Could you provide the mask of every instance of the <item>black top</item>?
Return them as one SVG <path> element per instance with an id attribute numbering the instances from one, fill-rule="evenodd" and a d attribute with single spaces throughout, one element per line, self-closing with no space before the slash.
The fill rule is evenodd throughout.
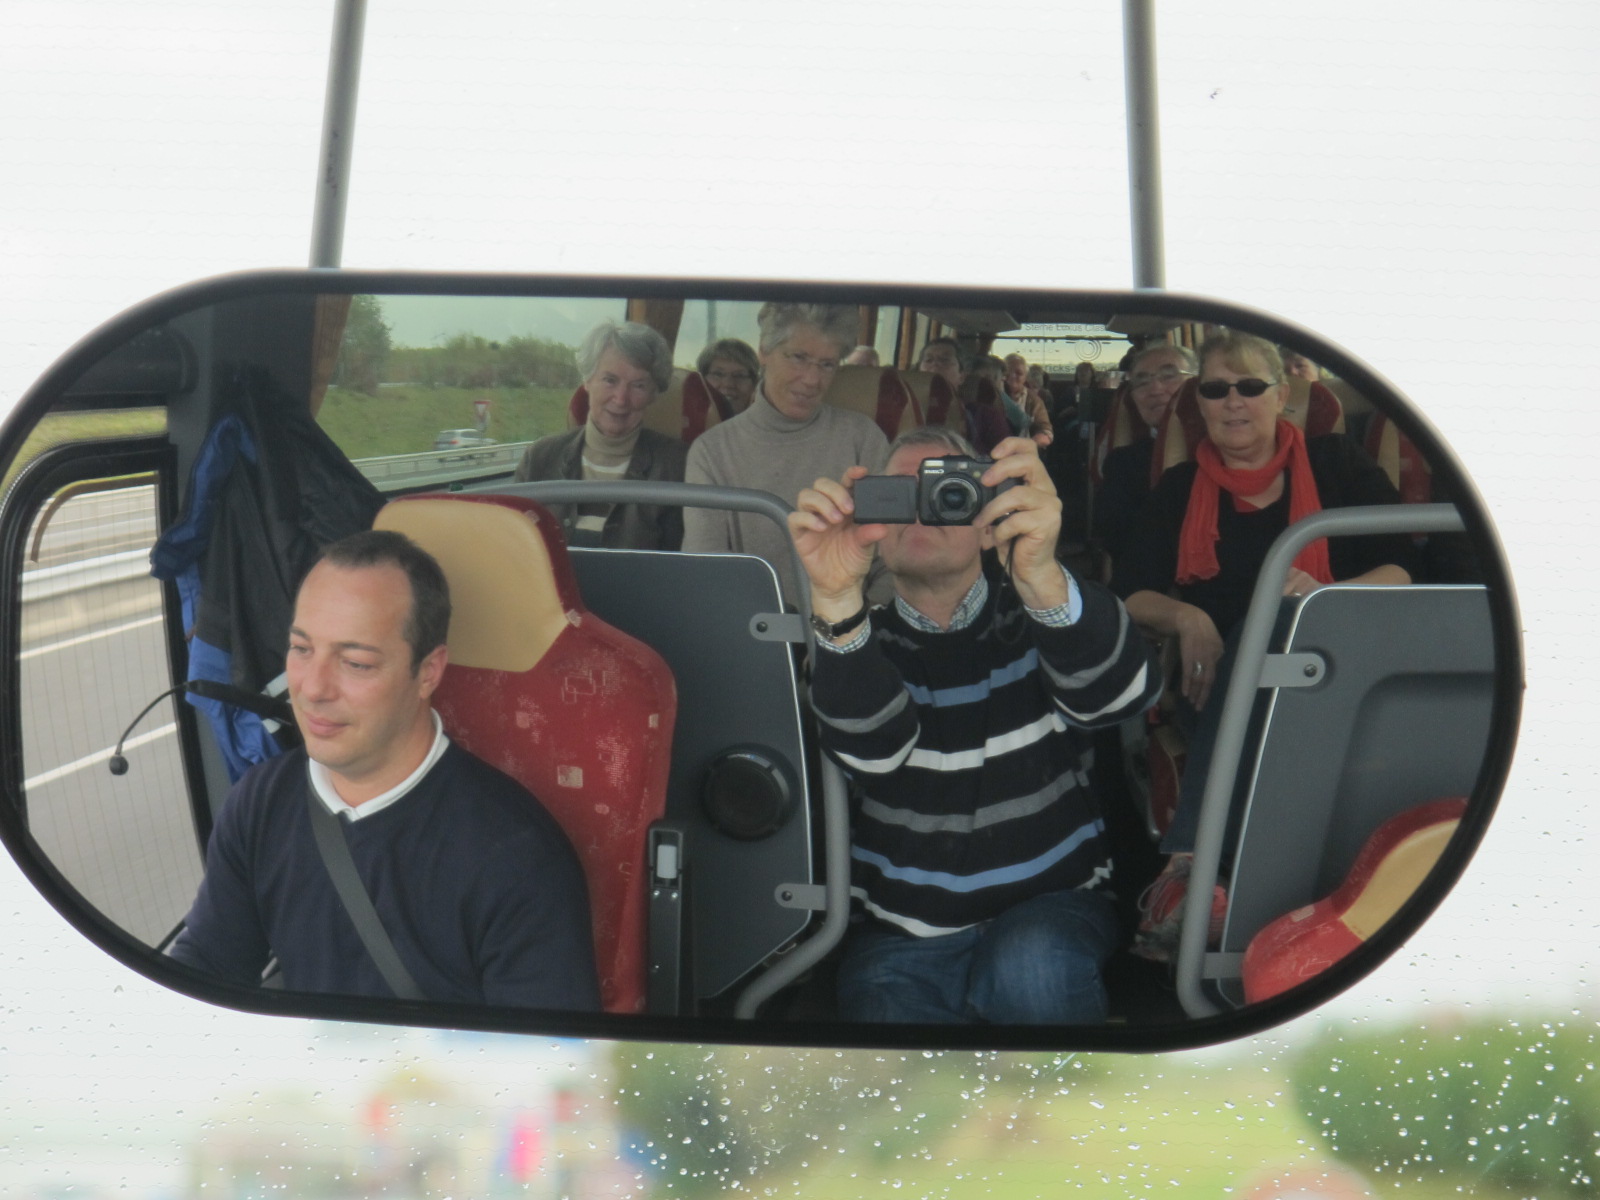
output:
<path id="1" fill-rule="evenodd" d="M 599 1004 L 586 885 L 578 859 L 556 820 L 516 782 L 452 743 L 426 776 L 400 799 L 362 820 L 340 822 L 357 871 L 400 958 L 426 997 L 441 1001 L 592 1010 Z M 316 849 L 308 813 L 309 772 L 303 749 L 260 764 L 233 787 L 208 845 L 205 877 L 171 955 L 177 960 L 244 986 L 255 985 L 270 956 L 277 954 L 287 989 L 385 997 L 392 995 L 361 942 Z"/>
<path id="2" fill-rule="evenodd" d="M 1273 542 L 1288 526 L 1290 487 L 1287 479 L 1282 496 L 1270 506 L 1241 512 L 1226 491 L 1219 499 L 1217 556 L 1220 570 L 1214 578 L 1176 586 L 1177 598 L 1208 613 L 1222 637 L 1246 616 L 1258 572 Z M 1167 594 L 1174 586 L 1179 538 L 1198 465 L 1188 462 L 1168 468 L 1133 521 L 1121 555 L 1114 564 L 1112 588 L 1123 599 L 1142 589 Z M 1307 438 L 1307 453 L 1323 509 L 1401 502 L 1398 494 L 1382 469 L 1354 442 L 1340 434 Z M 1415 575 L 1412 539 L 1402 535 L 1333 538 L 1329 540 L 1330 565 L 1335 580 L 1352 578 L 1387 563 L 1400 566 Z"/>
<path id="3" fill-rule="evenodd" d="M 1100 547 L 1114 560 L 1121 556 L 1130 529 L 1150 491 L 1149 478 L 1154 439 L 1146 434 L 1129 444 L 1115 448 L 1107 454 L 1101 469 L 1102 482 L 1095 496 L 1093 520 L 1093 534 Z"/>

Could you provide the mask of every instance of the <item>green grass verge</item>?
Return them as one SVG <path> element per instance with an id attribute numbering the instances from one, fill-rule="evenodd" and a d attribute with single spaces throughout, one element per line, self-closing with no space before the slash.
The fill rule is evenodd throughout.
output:
<path id="1" fill-rule="evenodd" d="M 375 397 L 331 386 L 317 420 L 335 442 L 352 459 L 425 452 L 432 449 L 435 437 L 441 430 L 475 427 L 474 400 L 487 398 L 492 403 L 487 435 L 501 442 L 531 441 L 565 429 L 570 389 L 529 387 L 471 389 L 401 385 L 383 387 Z"/>
<path id="2" fill-rule="evenodd" d="M 0 479 L 0 491 L 4 490 L 27 464 L 46 451 L 69 442 L 140 437 L 161 434 L 166 430 L 165 410 L 157 408 L 126 410 L 77 412 L 46 415 L 24 441 L 18 454 Z"/>

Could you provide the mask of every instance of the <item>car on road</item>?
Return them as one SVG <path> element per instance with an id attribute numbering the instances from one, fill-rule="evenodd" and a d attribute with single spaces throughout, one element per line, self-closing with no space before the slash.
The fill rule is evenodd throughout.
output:
<path id="1" fill-rule="evenodd" d="M 473 429 L 442 430 L 435 439 L 432 450 L 439 451 L 470 448 L 496 444 L 496 439 L 484 435 Z"/>

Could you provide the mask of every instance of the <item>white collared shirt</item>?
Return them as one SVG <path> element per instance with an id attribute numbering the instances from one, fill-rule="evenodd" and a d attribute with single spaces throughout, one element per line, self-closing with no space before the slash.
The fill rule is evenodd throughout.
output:
<path id="1" fill-rule="evenodd" d="M 331 772 L 322 764 L 314 760 L 308 760 L 310 783 L 315 793 L 331 813 L 350 821 L 366 818 L 398 801 L 421 781 L 450 745 L 450 741 L 444 732 L 441 719 L 436 711 L 430 710 L 435 734 L 430 750 L 418 767 L 403 781 L 387 791 L 357 806 L 351 806 L 339 796 L 334 786 Z"/>

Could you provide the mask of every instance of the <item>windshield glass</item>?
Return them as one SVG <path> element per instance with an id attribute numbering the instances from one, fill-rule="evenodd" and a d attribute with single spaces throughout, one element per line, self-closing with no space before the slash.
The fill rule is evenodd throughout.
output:
<path id="1" fill-rule="evenodd" d="M 1312 14 L 1225 3 L 1162 10 L 1159 32 L 1169 283 L 1278 310 L 1336 338 L 1400 382 L 1461 454 L 1501 525 L 1525 601 L 1531 685 L 1513 783 L 1482 853 L 1434 922 L 1372 977 L 1331 1007 L 1251 1042 L 1166 1057 L 831 1051 L 562 1042 L 248 1016 L 186 1000 L 125 970 L 77 936 L 9 862 L 0 865 L 8 985 L 0 1025 L 8 1066 L 0 1086 L 0 1192 L 18 1196 L 873 1195 L 1366 1195 L 1581 1195 L 1594 1187 L 1595 892 L 1582 851 L 1600 832 L 1586 789 L 1589 685 L 1597 659 L 1582 628 L 1594 450 L 1587 388 L 1515 387 L 1533 375 L 1573 379 L 1590 339 L 1587 215 L 1595 151 L 1550 116 L 1593 112 L 1595 16 L 1580 8 L 1513 23 L 1484 8 L 1447 23 L 1368 2 Z M 1121 287 L 1129 262 L 1120 33 L 1115 7 L 1095 4 L 946 9 L 835 3 L 792 12 L 720 4 L 635 10 L 472 4 L 375 6 L 369 18 L 345 248 L 346 266 Z M 70 342 L 130 302 L 183 280 L 245 266 L 305 262 L 330 6 L 38 3 L 8 8 L 0 81 L 0 145 L 8 182 L 0 201 L 0 406 L 9 406 Z M 748 338 L 748 314 L 729 312 L 714 327 Z M 470 412 L 423 432 L 470 434 Z M 150 896 L 153 931 L 179 898 Z"/>

